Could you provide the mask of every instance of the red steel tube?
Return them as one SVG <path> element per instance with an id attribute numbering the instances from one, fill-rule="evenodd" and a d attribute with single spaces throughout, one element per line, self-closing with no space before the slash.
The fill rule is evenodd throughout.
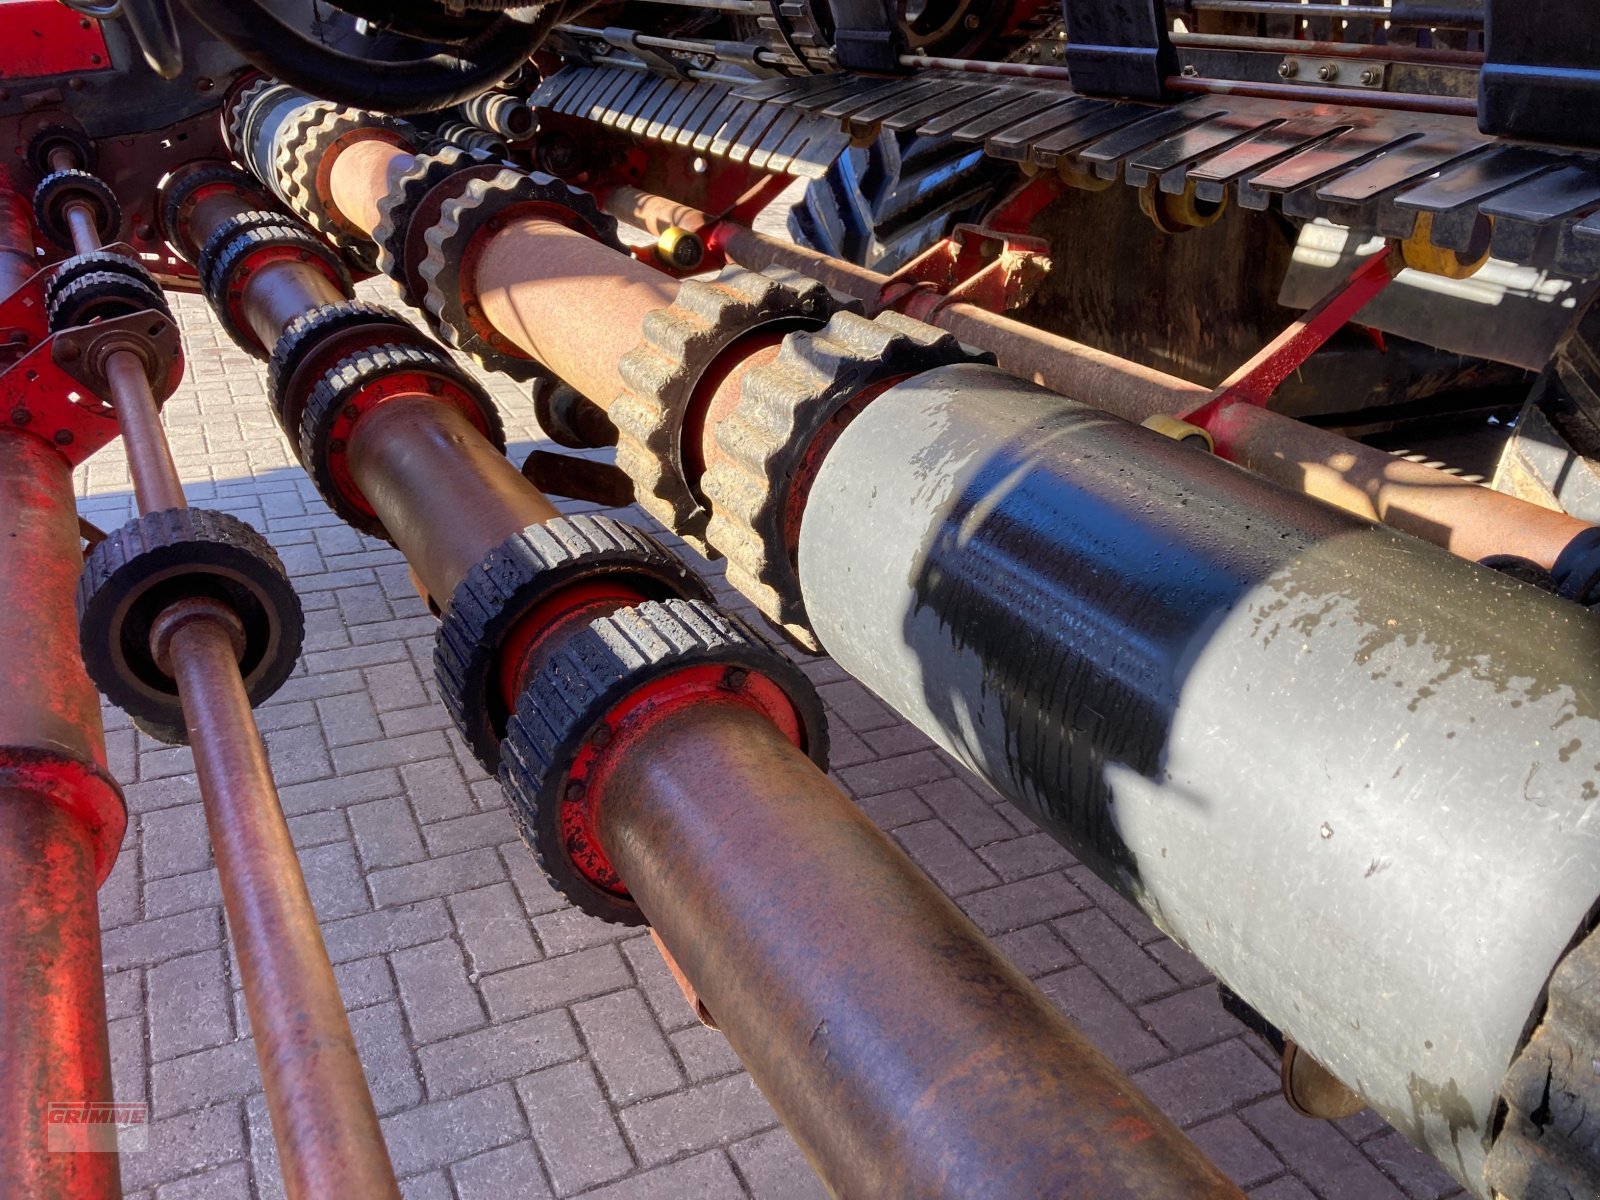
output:
<path id="1" fill-rule="evenodd" d="M 48 1123 L 52 1105 L 106 1104 L 113 1099 L 106 1025 L 93 841 L 82 821 L 45 795 L 25 788 L 0 787 L 0 958 L 0 1119 L 6 1122 L 6 1136 L 0 1140 L 0 1195 L 55 1200 L 95 1200 L 120 1196 L 118 1161 L 108 1127 L 77 1129 Z M 51 1134 L 89 1136 L 77 1145 L 53 1146 Z"/>
<path id="2" fill-rule="evenodd" d="M 88 825 L 42 790 L 0 786 L 0 1009 L 0 1189 L 0 1195 L 58 1200 L 101 1200 L 120 1195 L 116 1153 L 54 1153 L 49 1145 L 48 1105 L 102 1103 L 112 1100 L 98 917 L 96 846 Z M 73 612 L 81 560 L 70 467 L 52 448 L 28 434 L 0 434 L 0 748 L 48 749 L 104 768 L 105 756 L 98 698 L 81 665 Z"/>
<path id="3" fill-rule="evenodd" d="M 191 740 L 208 827 L 241 976 L 287 1194 L 295 1200 L 347 1197 L 398 1199 L 400 1195 L 345 1011 L 292 843 L 264 747 L 254 721 L 227 629 L 214 618 L 186 620 L 170 634 L 170 655 Z"/>
<path id="4" fill-rule="evenodd" d="M 598 833 L 612 863 L 706 1006 L 833 1194 L 844 1196 L 1092 1196 L 1099 1200 L 1237 1200 L 1242 1194 L 1037 990 L 843 793 L 765 718 L 735 704 L 710 703 L 660 719 L 638 737 L 609 780 L 598 816 Z"/>

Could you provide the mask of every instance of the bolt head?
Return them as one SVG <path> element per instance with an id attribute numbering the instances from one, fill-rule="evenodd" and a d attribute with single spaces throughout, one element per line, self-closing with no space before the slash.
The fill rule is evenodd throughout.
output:
<path id="1" fill-rule="evenodd" d="M 1292 60 L 1285 60 L 1278 65 L 1277 72 L 1281 78 L 1289 79 L 1295 77 L 1298 73 L 1299 67 L 1298 63 Z"/>
<path id="2" fill-rule="evenodd" d="M 13 408 L 10 415 L 12 423 L 19 426 L 26 426 L 31 422 L 32 416 L 30 411 L 25 407 L 20 405 Z"/>
<path id="3" fill-rule="evenodd" d="M 1332 64 L 1323 64 L 1318 70 L 1317 74 L 1320 79 L 1326 82 L 1331 82 L 1337 79 L 1338 75 L 1338 68 Z"/>
<path id="4" fill-rule="evenodd" d="M 1374 68 L 1369 67 L 1362 71 L 1360 78 L 1364 85 L 1371 86 L 1376 85 L 1379 81 L 1379 72 Z"/>

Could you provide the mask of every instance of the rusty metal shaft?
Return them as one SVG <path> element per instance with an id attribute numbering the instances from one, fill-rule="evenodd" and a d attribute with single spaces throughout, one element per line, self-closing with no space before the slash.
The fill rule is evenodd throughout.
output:
<path id="1" fill-rule="evenodd" d="M 360 419 L 349 437 L 350 473 L 425 589 L 441 607 L 447 605 L 458 583 L 495 547 L 515 532 L 558 516 L 558 511 L 458 410 L 426 395 L 392 397 Z"/>
<path id="2" fill-rule="evenodd" d="M 141 359 L 133 351 L 119 350 L 107 356 L 105 371 L 112 395 L 112 402 L 128 461 L 138 506 L 143 513 L 186 507 L 186 498 L 160 419 L 159 412 Z"/>
<path id="3" fill-rule="evenodd" d="M 1180 1198 L 1239 1197 L 1239 1191 L 1133 1086 L 823 774 L 764 718 L 736 705 L 711 704 L 664 719 L 643 735 L 616 769 L 598 816 L 601 840 L 619 873 L 709 1010 L 832 1192 L 840 1196 Z"/>
<path id="4" fill-rule="evenodd" d="M 116 1153 L 58 1153 L 50 1148 L 49 1106 L 110 1102 L 112 1092 L 102 973 L 95 848 L 89 827 L 45 789 L 0 784 L 0 1130 L 0 1195 L 57 1200 L 107 1200 L 120 1194 Z M 104 767 L 105 755 L 98 698 L 79 660 L 73 600 L 82 563 L 69 465 L 50 446 L 26 433 L 0 434 L 0 749 L 10 779 L 10 750 L 48 748 Z"/>
<path id="5" fill-rule="evenodd" d="M 1220 455 L 1280 484 L 1370 519 L 1384 522 L 1475 561 L 1494 554 L 1517 554 L 1550 569 L 1564 547 L 1589 527 L 1586 522 L 1459 479 L 1274 412 L 1236 404 L 1227 407 L 1206 423 Z M 1133 421 L 1191 410 L 1211 397 L 1204 387 L 964 302 L 939 307 L 930 320 L 964 341 L 994 352 L 1001 367 L 1012 375 Z M 697 232 L 730 259 L 754 269 L 787 266 L 878 309 L 893 300 L 888 276 L 757 232 L 737 222 L 722 220 L 636 188 L 618 187 L 603 195 L 605 209 L 621 220 L 656 233 L 674 225 Z"/>
<path id="6" fill-rule="evenodd" d="M 399 1198 L 398 1188 L 340 996 L 234 652 L 228 609 L 204 604 L 178 618 L 165 647 L 184 713 L 244 990 L 287 1194 L 296 1200 L 339 1195 Z M 130 351 L 108 356 L 107 374 L 141 513 L 186 506 L 186 500 L 142 362 Z M 281 287 L 270 287 L 267 294 L 281 303 Z M 157 625 L 175 617 L 175 607 L 158 618 Z M 230 203 L 225 195 L 214 206 L 221 211 Z"/>
<path id="7" fill-rule="evenodd" d="M 306 264 L 288 258 L 265 263 L 245 281 L 240 301 L 240 308 L 244 321 L 268 353 L 274 347 L 284 327 L 297 316 L 317 306 L 339 302 L 347 297 L 324 273 Z M 194 203 L 184 238 L 193 247 L 202 246 L 212 233 L 231 217 L 252 207 L 249 198 L 241 193 L 220 189 Z"/>
<path id="8" fill-rule="evenodd" d="M 478 260 L 474 284 L 483 316 L 498 332 L 601 407 L 607 410 L 624 390 L 617 363 L 640 342 L 645 314 L 673 304 L 680 282 L 556 221 L 535 217 L 512 221 L 487 241 Z"/>
<path id="9" fill-rule="evenodd" d="M 171 633 L 170 653 L 188 727 L 212 842 L 288 1196 L 308 1199 L 326 1197 L 399 1197 L 399 1192 L 352 1035 L 226 628 L 214 619 L 186 621 Z"/>

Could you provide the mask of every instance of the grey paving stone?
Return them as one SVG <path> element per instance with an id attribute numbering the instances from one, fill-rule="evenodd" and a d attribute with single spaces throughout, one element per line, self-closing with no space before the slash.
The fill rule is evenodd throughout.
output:
<path id="1" fill-rule="evenodd" d="M 427 900 L 416 904 L 388 907 L 377 911 L 323 924 L 322 932 L 331 960 L 336 964 L 346 961 L 394 951 L 432 941 L 448 935 L 452 928 L 444 903 L 439 900 Z"/>
<path id="2" fill-rule="evenodd" d="M 476 989 L 469 984 L 460 947 L 452 940 L 441 940 L 395 952 L 390 958 L 412 1032 L 419 1043 L 427 1043 L 477 1028 L 486 1022 Z"/>
<path id="3" fill-rule="evenodd" d="M 533 918 L 533 927 L 547 953 L 556 955 L 638 936 L 637 929 L 612 924 L 587 915 L 576 908 L 566 908 Z"/>
<path id="4" fill-rule="evenodd" d="M 388 962 L 379 956 L 336 965 L 334 969 L 335 979 L 348 1012 L 395 998 L 397 994 Z"/>
<path id="5" fill-rule="evenodd" d="M 199 872 L 144 881 L 144 917 L 152 919 L 205 908 L 219 908 L 222 902 L 220 882 L 214 867 Z"/>
<path id="6" fill-rule="evenodd" d="M 350 1026 L 377 1111 L 382 1116 L 413 1106 L 423 1099 L 423 1088 L 418 1076 L 406 1027 L 398 1003 L 388 1002 L 362 1008 L 349 1014 Z"/>
<path id="7" fill-rule="evenodd" d="M 574 1005 L 572 1011 L 611 1100 L 618 1105 L 657 1096 L 683 1086 L 684 1078 L 671 1051 L 638 991 L 626 990 Z"/>
<path id="8" fill-rule="evenodd" d="M 1048 875 L 1006 884 L 961 898 L 960 905 L 984 933 L 993 936 L 1016 930 L 1089 907 L 1090 902 L 1061 875 Z"/>
<path id="9" fill-rule="evenodd" d="M 919 798 L 914 790 L 904 789 L 863 799 L 858 802 L 863 812 L 882 829 L 888 830 L 932 817 L 932 810 Z"/>
<path id="10" fill-rule="evenodd" d="M 1337 1130 L 1326 1122 L 1307 1120 L 1291 1110 L 1281 1097 L 1274 1096 L 1240 1112 L 1241 1118 L 1291 1166 L 1321 1200 L 1404 1200 L 1404 1193 Z"/>
<path id="11" fill-rule="evenodd" d="M 167 1061 L 152 1063 L 150 1069 L 152 1115 L 158 1118 L 239 1099 L 262 1090 L 253 1042 L 245 1037 L 228 1043 Z"/>
<path id="12" fill-rule="evenodd" d="M 858 765 L 838 769 L 838 774 L 853 795 L 865 797 L 904 788 L 912 788 L 950 776 L 950 769 L 932 751 L 923 751 L 891 759 L 869 761 Z"/>
<path id="13" fill-rule="evenodd" d="M 346 809 L 363 865 L 369 871 L 419 861 L 426 856 L 418 826 L 407 799 L 403 795 L 351 806 Z"/>
<path id="14" fill-rule="evenodd" d="M 1459 1185 L 1441 1169 L 1439 1165 L 1413 1146 L 1403 1134 L 1392 1130 L 1365 1143 L 1361 1148 L 1366 1157 L 1399 1185 L 1410 1200 L 1440 1200 L 1462 1194 Z"/>
<path id="15" fill-rule="evenodd" d="M 1178 1053 L 1185 1053 L 1238 1035 L 1244 1026 L 1223 1008 L 1215 984 L 1208 984 L 1148 1004 L 1139 1009 L 1139 1017 Z"/>
<path id="16" fill-rule="evenodd" d="M 509 811 L 502 809 L 474 813 L 429 824 L 423 827 L 423 833 L 430 855 L 439 856 L 457 853 L 476 848 L 495 846 L 515 842 L 519 836 Z"/>
<path id="17" fill-rule="evenodd" d="M 644 1172 L 615 1184 L 584 1193 L 584 1200 L 732 1200 L 746 1195 L 723 1154 L 711 1152 Z"/>
<path id="18" fill-rule="evenodd" d="M 734 1145 L 728 1151 L 755 1200 L 826 1200 L 828 1193 L 788 1133 L 780 1127 Z"/>
<path id="19" fill-rule="evenodd" d="M 1154 1067 L 1133 1076 L 1136 1084 L 1179 1125 L 1186 1127 L 1237 1108 L 1265 1096 L 1276 1096 L 1279 1086 L 1277 1077 L 1239 1038 Z M 1293 1116 L 1280 1098 L 1276 1102 Z"/>
<path id="20" fill-rule="evenodd" d="M 482 982 L 481 990 L 493 1019 L 498 1022 L 631 986 L 633 981 L 616 947 L 606 945 L 558 956 L 486 977 Z"/>
<path id="21" fill-rule="evenodd" d="M 1318 1200 L 1300 1179 L 1290 1175 L 1286 1175 L 1252 1190 L 1248 1193 L 1251 1200 Z"/>
<path id="22" fill-rule="evenodd" d="M 99 889 L 97 896 L 101 927 L 107 929 L 137 922 L 140 918 L 140 876 L 138 860 L 138 840 L 130 822 L 130 834 L 109 875 Z"/>
<path id="23" fill-rule="evenodd" d="M 245 1162 L 235 1162 L 217 1169 L 206 1171 L 157 1187 L 155 1200 L 252 1200 L 249 1171 Z"/>
<path id="24" fill-rule="evenodd" d="M 611 1111 L 589 1064 L 576 1062 L 541 1071 L 516 1082 L 517 1092 L 526 1111 L 529 1127 L 543 1157 L 552 1183 L 558 1195 L 568 1195 L 613 1179 L 633 1169 L 634 1162 L 622 1140 Z"/>
<path id="25" fill-rule="evenodd" d="M 538 961 L 543 953 L 534 939 L 515 890 L 510 883 L 498 883 L 487 887 L 458 893 L 450 897 L 448 902 L 472 972 L 483 975 Z"/>
<path id="26" fill-rule="evenodd" d="M 936 819 L 900 827 L 893 832 L 894 839 L 936 884 L 953 897 L 996 885 L 1000 879 L 945 825 Z"/>
<path id="27" fill-rule="evenodd" d="M 205 909 L 144 921 L 107 931 L 102 938 L 102 958 L 107 970 L 118 970 L 129 966 L 148 965 L 184 954 L 220 945 L 222 939 L 221 910 Z"/>
<path id="28" fill-rule="evenodd" d="M 643 1164 L 652 1165 L 688 1152 L 722 1144 L 776 1124 L 777 1117 L 748 1075 L 738 1074 L 623 1109 L 620 1117 Z"/>
<path id="29" fill-rule="evenodd" d="M 406 764 L 401 770 L 406 790 L 420 821 L 427 823 L 469 814 L 477 810 L 456 762 L 442 755 L 429 761 Z M 443 739 L 437 735 L 418 735 L 423 737 L 435 738 L 443 744 Z"/>
<path id="30" fill-rule="evenodd" d="M 1189 1136 L 1213 1162 L 1241 1187 L 1249 1187 L 1282 1174 L 1285 1168 L 1283 1163 L 1264 1142 L 1235 1116 L 1228 1114 L 1189 1129 Z"/>
<path id="31" fill-rule="evenodd" d="M 147 973 L 150 1057 L 157 1062 L 231 1041 L 234 1035 L 229 989 L 221 950 L 210 950 L 154 964 Z"/>
<path id="32" fill-rule="evenodd" d="M 354 848 L 346 841 L 302 849 L 298 855 L 311 899 L 319 920 L 329 921 L 370 910 L 372 906 L 368 896 L 367 885 L 356 859 Z"/>
<path id="33" fill-rule="evenodd" d="M 1075 964 L 1078 960 L 1047 924 L 1039 924 L 1000 935 L 994 939 L 996 945 L 1006 957 L 1025 974 L 1035 979 L 1043 975 Z"/>
<path id="34" fill-rule="evenodd" d="M 106 974 L 105 981 L 106 1011 L 108 1019 L 142 1015 L 145 1009 L 143 986 L 144 972 L 139 968 Z"/>
<path id="35" fill-rule="evenodd" d="M 568 1013 L 556 1010 L 485 1028 L 421 1047 L 417 1052 L 430 1098 L 448 1097 L 502 1080 L 509 1080 L 583 1055 L 583 1049 Z"/>
<path id="36" fill-rule="evenodd" d="M 122 1184 L 129 1191 L 176 1180 L 205 1170 L 243 1159 L 246 1153 L 242 1118 L 238 1103 L 227 1103 L 186 1113 L 164 1120 L 152 1120 L 148 1127 L 146 1151 L 121 1156 Z"/>
<path id="37" fill-rule="evenodd" d="M 492 848 L 481 848 L 462 853 L 369 872 L 367 880 L 377 904 L 384 907 L 447 895 L 488 885 L 505 877 L 504 863 Z"/>
<path id="38" fill-rule="evenodd" d="M 1170 1058 L 1170 1052 L 1100 980 L 1088 967 L 1079 965 L 1038 980 L 1041 990 L 1062 1009 L 1081 1030 L 1124 1071 L 1135 1071 Z"/>
<path id="39" fill-rule="evenodd" d="M 993 794 L 979 785 L 966 774 L 952 775 L 947 768 L 946 778 L 918 783 L 917 794 L 970 846 L 976 847 L 1014 838 L 1017 830 L 997 812 L 991 801 Z M 928 757 L 943 764 L 942 757 L 930 752 Z"/>
<path id="40" fill-rule="evenodd" d="M 316 709 L 328 746 L 335 748 L 376 740 L 384 735 L 371 696 L 360 692 L 320 699 L 316 704 Z"/>
<path id="41" fill-rule="evenodd" d="M 292 839 L 297 848 L 307 848 L 350 839 L 350 831 L 344 813 L 338 809 L 324 812 L 313 812 L 291 818 L 287 821 Z"/>
<path id="42" fill-rule="evenodd" d="M 144 814 L 140 817 L 143 870 L 146 880 L 201 870 L 211 865 L 211 850 L 203 806 L 196 803 Z"/>
<path id="43" fill-rule="evenodd" d="M 650 938 L 640 938 L 623 943 L 622 952 L 647 999 L 656 1018 L 666 1030 L 678 1030 L 698 1023 L 698 1019 Z"/>
<path id="44" fill-rule="evenodd" d="M 696 1022 L 671 1034 L 670 1040 L 690 1081 L 696 1083 L 729 1074 L 743 1068 L 740 1060 L 722 1033 Z"/>
<path id="45" fill-rule="evenodd" d="M 1178 982 L 1140 948 L 1139 944 L 1101 911 L 1087 910 L 1055 922 L 1054 927 L 1081 960 L 1095 970 L 1108 985 L 1130 1004 L 1140 1004 L 1178 990 Z"/>
<path id="46" fill-rule="evenodd" d="M 1023 836 L 979 846 L 978 854 L 1003 881 L 1010 882 L 1062 869 L 1073 865 L 1074 859 L 1055 839 L 1042 832 L 1035 832 Z"/>
<path id="47" fill-rule="evenodd" d="M 499 1084 L 457 1097 L 424 1104 L 383 1119 L 383 1131 L 397 1175 L 403 1177 L 446 1166 L 520 1139 L 527 1131 L 510 1084 Z"/>
<path id="48" fill-rule="evenodd" d="M 113 1095 L 116 1099 L 131 1101 L 148 1099 L 148 1090 L 146 1083 L 146 1055 L 142 1021 L 137 1015 L 108 1021 L 107 1030 L 113 1081 Z"/>
<path id="49" fill-rule="evenodd" d="M 520 1142 L 455 1164 L 450 1171 L 458 1200 L 543 1200 L 552 1195 L 531 1143 Z"/>

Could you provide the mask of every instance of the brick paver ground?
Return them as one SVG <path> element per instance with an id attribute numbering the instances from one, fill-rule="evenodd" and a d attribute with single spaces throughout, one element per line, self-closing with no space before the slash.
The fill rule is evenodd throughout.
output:
<path id="1" fill-rule="evenodd" d="M 269 536 L 291 570 L 307 611 L 306 653 L 294 677 L 258 715 L 405 1194 L 412 1200 L 510 1200 L 579 1195 L 616 1200 L 818 1197 L 822 1190 L 721 1036 L 698 1025 L 646 937 L 581 916 L 549 889 L 519 844 L 498 787 L 474 764 L 437 701 L 431 663 L 434 627 L 393 548 L 351 532 L 318 499 L 267 412 L 261 366 L 233 346 L 196 298 L 175 297 L 188 351 L 187 381 L 165 412 L 190 501 L 236 513 Z M 1044 835 L 986 790 L 829 661 L 806 664 L 831 710 L 835 778 L 1044 990 L 1257 1200 L 1437 1200 L 1460 1193 L 1439 1169 L 1370 1113 L 1331 1125 L 1297 1118 L 1280 1099 L 1270 1054 L 1223 1012 L 1208 973 Z M 267 1200 L 282 1194 L 236 966 L 231 957 L 190 754 L 138 736 L 119 711 L 106 710 L 111 767 L 125 786 L 131 821 L 121 859 L 101 895 L 116 1096 L 150 1102 L 149 1150 L 124 1158 L 125 1188 L 143 1200 Z M 109 528 L 131 516 L 130 480 L 115 447 L 79 471 L 84 516 Z M 496 381 L 516 462 L 539 438 L 527 398 L 505 380 Z M 719 595 L 747 612 L 719 579 Z"/>

